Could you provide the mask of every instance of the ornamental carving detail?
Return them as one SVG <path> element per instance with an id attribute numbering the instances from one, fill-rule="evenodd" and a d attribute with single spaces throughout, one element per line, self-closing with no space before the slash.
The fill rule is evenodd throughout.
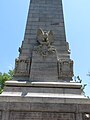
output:
<path id="1" fill-rule="evenodd" d="M 14 76 L 22 76 L 20 75 L 25 76 L 29 76 L 30 62 L 30 60 L 24 60 L 17 58 L 15 61 L 15 65 Z"/>
<path id="2" fill-rule="evenodd" d="M 73 61 L 71 60 L 59 60 L 58 63 L 58 74 L 60 79 L 66 79 L 64 78 L 68 79 L 72 79 L 73 75 Z"/>
<path id="3" fill-rule="evenodd" d="M 43 29 L 38 29 L 37 34 L 37 38 L 38 46 L 35 47 L 35 49 L 36 53 L 37 53 L 44 57 L 48 56 L 50 54 L 54 53 L 56 50 L 54 46 L 52 46 L 53 40 L 54 42 L 53 32 L 51 30 L 48 32 L 41 30 Z"/>

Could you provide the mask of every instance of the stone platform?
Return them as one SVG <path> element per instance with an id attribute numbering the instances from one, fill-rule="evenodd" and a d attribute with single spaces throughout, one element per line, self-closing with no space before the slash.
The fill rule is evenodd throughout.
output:
<path id="1" fill-rule="evenodd" d="M 85 97 L 82 93 L 82 87 L 81 83 L 69 82 L 33 82 L 15 81 L 7 81 L 6 84 L 5 88 L 3 92 L 0 96 L 0 120 L 52 120 L 50 119 L 57 120 L 86 120 L 87 115 L 90 115 L 90 100 Z"/>
<path id="2" fill-rule="evenodd" d="M 45 92 L 46 95 L 52 94 L 59 95 L 57 96 L 61 96 L 65 95 L 63 96 L 69 96 L 69 94 L 71 98 L 72 97 L 71 95 L 75 96 L 74 95 L 77 97 L 77 96 L 81 96 L 82 98 L 83 94 L 83 90 L 81 89 L 82 87 L 81 83 L 77 83 L 73 82 L 69 83 L 71 82 L 28 82 L 24 81 L 26 82 L 20 81 L 22 82 L 18 81 L 9 81 L 7 82 L 6 83 L 6 87 L 5 85 L 4 91 L 8 93 L 11 92 L 9 93 L 15 92 L 13 93 L 17 92 L 15 93 L 21 93 L 26 95 L 29 94 L 31 95 L 32 93 L 34 94 L 38 93 L 36 94 L 43 94 L 43 96 Z M 3 93 L 4 95 L 4 92 Z"/>

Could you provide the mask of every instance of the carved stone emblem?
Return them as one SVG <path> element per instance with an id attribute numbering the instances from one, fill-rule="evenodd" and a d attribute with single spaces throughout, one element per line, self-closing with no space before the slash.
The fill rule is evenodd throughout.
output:
<path id="1" fill-rule="evenodd" d="M 38 29 L 37 34 L 37 39 L 38 45 L 39 46 L 35 47 L 36 52 L 44 57 L 55 52 L 56 51 L 55 47 L 50 44 L 52 44 L 54 40 L 53 33 L 52 31 L 47 32 L 42 30 L 43 29 Z"/>
<path id="2" fill-rule="evenodd" d="M 15 65 L 14 76 L 22 76 L 20 75 L 25 76 L 29 76 L 29 70 L 30 64 L 30 60 L 20 60 L 18 57 L 15 61 Z"/>
<path id="3" fill-rule="evenodd" d="M 73 61 L 71 60 L 60 60 L 58 61 L 59 65 L 58 64 L 59 68 L 58 71 L 59 73 L 59 78 L 62 79 L 72 79 L 73 75 Z"/>

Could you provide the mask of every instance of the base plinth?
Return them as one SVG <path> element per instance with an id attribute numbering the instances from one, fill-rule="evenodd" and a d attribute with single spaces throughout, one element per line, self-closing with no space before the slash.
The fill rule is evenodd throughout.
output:
<path id="1" fill-rule="evenodd" d="M 29 82 L 11 81 L 7 81 L 6 84 L 4 91 L 0 96 L 0 120 L 52 120 L 50 119 L 57 120 L 80 120 L 84 120 L 86 113 L 90 114 L 90 100 L 83 96 L 82 94 L 81 87 L 82 87 L 80 83 L 70 82 L 72 83 L 66 82 Z"/>

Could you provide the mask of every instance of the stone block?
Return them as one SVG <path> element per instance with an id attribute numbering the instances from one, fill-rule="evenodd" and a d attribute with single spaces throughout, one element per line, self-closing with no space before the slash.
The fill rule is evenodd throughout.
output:
<path id="1" fill-rule="evenodd" d="M 31 70 L 30 75 L 30 80 L 33 80 L 31 81 L 36 80 L 37 82 L 37 80 L 41 81 L 45 81 L 46 78 L 46 81 L 50 80 L 51 81 L 56 80 L 54 81 L 58 80 L 57 64 L 57 57 L 55 52 L 54 54 L 44 57 L 36 53 L 36 51 L 33 51 L 32 62 Z"/>
<path id="2" fill-rule="evenodd" d="M 14 73 L 14 77 L 17 76 L 29 76 L 30 62 L 30 60 L 18 59 L 16 59 L 15 62 L 15 68 Z"/>
<path id="3" fill-rule="evenodd" d="M 59 75 L 59 79 L 63 79 L 64 80 L 68 78 L 68 79 L 72 80 L 73 74 L 73 61 L 71 60 L 65 60 L 59 59 L 58 64 Z"/>
<path id="4" fill-rule="evenodd" d="M 51 112 L 53 113 L 49 112 L 51 113 L 45 112 L 31 112 L 27 111 L 29 112 L 22 111 L 22 112 L 13 111 L 9 113 L 11 114 L 10 115 L 9 119 L 12 120 L 12 119 L 16 119 L 21 120 L 19 119 L 26 120 L 43 120 L 41 119 L 46 120 L 47 119 L 48 120 L 52 120 L 50 119 L 57 120 L 58 119 L 59 120 L 64 119 L 62 120 L 67 120 L 67 119 L 71 120 L 75 120 L 75 114 L 73 113 L 59 113 Z"/>
<path id="5" fill-rule="evenodd" d="M 0 110 L 0 120 L 2 119 L 2 112 Z"/>
<path id="6" fill-rule="evenodd" d="M 24 42 L 24 46 L 23 44 L 22 49 L 30 49 L 30 44 L 28 43 L 25 44 Z"/>
<path id="7" fill-rule="evenodd" d="M 30 53 L 30 49 L 26 48 L 23 48 L 22 50 L 22 54 L 29 54 Z"/>
<path id="8" fill-rule="evenodd" d="M 79 112 L 88 113 L 90 113 L 90 103 L 89 105 L 83 104 L 85 105 L 78 105 L 79 108 Z"/>

